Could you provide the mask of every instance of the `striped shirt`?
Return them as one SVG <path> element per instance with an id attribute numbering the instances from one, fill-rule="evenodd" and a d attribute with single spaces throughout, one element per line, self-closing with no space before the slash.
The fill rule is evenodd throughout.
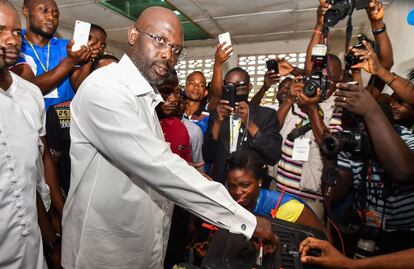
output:
<path id="1" fill-rule="evenodd" d="M 277 166 L 278 167 L 270 167 L 269 171 L 269 175 L 277 178 L 277 189 L 281 190 L 284 189 L 289 193 L 300 197 L 309 198 L 315 200 L 322 200 L 321 187 L 321 179 L 323 167 L 322 158 L 319 146 L 317 143 L 312 130 L 310 130 L 301 137 L 310 139 L 310 149 L 308 161 L 297 161 L 292 159 L 293 146 L 294 142 L 287 139 L 288 134 L 298 125 L 305 125 L 309 120 L 308 115 L 301 111 L 295 103 L 291 110 L 288 114 L 282 129 L 280 133 L 284 140 L 282 147 L 282 157 Z M 334 111 L 335 109 L 333 95 L 319 105 L 320 109 L 323 113 L 323 118 L 325 125 L 335 130 L 341 130 L 341 114 Z"/>
<path id="2" fill-rule="evenodd" d="M 382 221 L 382 230 L 389 232 L 400 230 L 409 230 L 414 231 L 414 185 L 404 186 L 391 183 L 388 192 L 388 197 L 385 201 L 385 211 L 384 208 L 384 201 L 383 197 L 384 189 L 384 182 L 391 182 L 385 179 L 384 168 L 376 161 L 371 159 L 371 174 L 367 170 L 362 168 L 367 164 L 359 160 L 351 160 L 350 153 L 341 152 L 338 157 L 338 168 L 353 173 L 353 185 L 356 190 L 366 191 L 367 195 L 365 204 L 366 212 L 374 212 L 380 220 L 376 222 L 371 218 L 366 218 L 367 225 L 380 227 Z M 394 127 L 403 140 L 413 152 L 414 149 L 414 136 L 412 132 L 406 128 L 401 126 Z M 362 181 L 364 174 L 366 179 Z"/>

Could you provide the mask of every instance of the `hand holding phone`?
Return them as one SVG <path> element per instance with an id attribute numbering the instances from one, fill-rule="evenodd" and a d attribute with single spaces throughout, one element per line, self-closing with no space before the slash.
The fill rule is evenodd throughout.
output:
<path id="1" fill-rule="evenodd" d="M 72 51 L 78 51 L 83 46 L 87 46 L 90 32 L 91 25 L 92 24 L 78 20 L 75 23 L 74 33 L 73 36 L 74 44 L 72 48 Z"/>
<path id="2" fill-rule="evenodd" d="M 219 43 L 223 46 L 223 50 L 227 50 L 225 49 L 228 48 L 232 46 L 230 35 L 229 31 L 218 35 L 218 39 Z"/>
<path id="3" fill-rule="evenodd" d="M 228 101 L 228 106 L 235 108 L 235 89 L 234 85 L 224 85 L 222 95 L 222 99 Z"/>
<path id="4" fill-rule="evenodd" d="M 279 72 L 278 63 L 276 60 L 272 59 L 271 59 L 267 61 L 266 60 L 266 64 L 268 71 L 272 71 L 276 74 L 280 73 Z"/>

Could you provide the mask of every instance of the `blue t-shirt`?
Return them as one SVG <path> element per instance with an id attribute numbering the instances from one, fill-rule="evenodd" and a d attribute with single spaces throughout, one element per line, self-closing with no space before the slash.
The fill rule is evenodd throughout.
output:
<path id="1" fill-rule="evenodd" d="M 277 191 L 272 191 L 264 189 L 261 189 L 253 212 L 256 214 L 275 217 L 287 221 L 292 222 L 296 222 L 303 210 L 306 204 L 299 198 L 294 196 L 287 193 L 284 193 L 281 199 L 278 210 L 276 216 L 272 216 L 272 212 L 276 207 L 282 194 L 281 192 Z"/>
<path id="2" fill-rule="evenodd" d="M 68 40 L 54 37 L 50 39 L 50 53 L 49 50 L 48 45 L 41 47 L 33 43 L 33 47 L 36 51 L 36 54 L 33 50 L 29 42 L 24 37 L 26 30 L 22 30 L 22 45 L 20 57 L 17 62 L 17 64 L 28 64 L 35 75 L 38 76 L 46 72 L 45 68 L 49 70 L 49 71 L 56 67 L 63 59 L 67 57 L 67 53 L 66 48 L 69 41 Z M 46 112 L 49 107 L 72 99 L 74 94 L 70 81 L 70 77 L 69 75 L 58 85 L 57 89 L 51 91 L 48 95 L 44 96 Z M 49 64 L 47 64 L 48 60 L 49 55 Z"/>

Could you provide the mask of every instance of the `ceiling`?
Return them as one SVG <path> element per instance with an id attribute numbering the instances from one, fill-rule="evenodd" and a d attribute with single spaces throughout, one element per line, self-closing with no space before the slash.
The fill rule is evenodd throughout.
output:
<path id="1" fill-rule="evenodd" d="M 319 0 L 203 0 L 165 0 L 192 21 L 196 23 L 210 35 L 210 39 L 189 41 L 185 45 L 189 47 L 204 46 L 215 44 L 215 37 L 222 32 L 230 32 L 233 43 L 239 44 L 263 41 L 288 40 L 306 38 L 312 33 L 316 15 L 316 8 Z M 104 6 L 97 0 L 56 0 L 60 10 L 60 28 L 72 29 L 76 20 L 86 21 L 100 25 L 107 31 L 110 45 L 121 48 L 126 46 L 127 29 L 134 21 Z M 362 27 L 367 24 L 367 18 L 364 10 L 355 11 L 353 18 L 354 28 Z M 23 0 L 9 0 L 20 10 Z M 335 29 L 345 29 L 345 22 L 340 22 Z M 386 7 L 394 0 L 385 1 Z M 145 2 L 149 0 L 141 0 Z"/>

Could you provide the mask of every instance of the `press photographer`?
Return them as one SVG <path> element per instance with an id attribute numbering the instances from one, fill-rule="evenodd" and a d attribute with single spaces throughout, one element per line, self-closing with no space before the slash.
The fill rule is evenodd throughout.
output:
<path id="1" fill-rule="evenodd" d="M 355 198 L 353 206 L 359 221 L 353 224 L 358 230 L 359 238 L 370 250 L 370 256 L 404 250 L 413 246 L 414 224 L 413 201 L 412 194 L 414 190 L 413 180 L 414 176 L 414 168 L 412 164 L 414 160 L 414 135 L 407 128 L 392 123 L 392 116 L 390 108 L 383 104 L 379 105 L 368 91 L 359 86 L 343 83 L 336 84 L 339 89 L 335 94 L 335 105 L 348 113 L 354 114 L 354 118 L 360 117 L 360 126 L 354 126 L 349 131 L 352 135 L 341 134 L 337 136 L 338 140 L 351 140 L 355 143 L 347 143 L 346 147 L 340 148 L 337 163 L 339 174 L 332 196 L 334 200 L 342 200 L 339 193 L 346 194 L 349 190 L 344 190 L 345 186 L 353 187 Z M 372 150 L 368 155 L 366 151 L 367 144 L 371 144 Z M 354 134 L 358 129 L 358 135 Z M 359 140 L 355 138 L 359 135 Z M 384 114 L 388 111 L 389 115 Z"/>

